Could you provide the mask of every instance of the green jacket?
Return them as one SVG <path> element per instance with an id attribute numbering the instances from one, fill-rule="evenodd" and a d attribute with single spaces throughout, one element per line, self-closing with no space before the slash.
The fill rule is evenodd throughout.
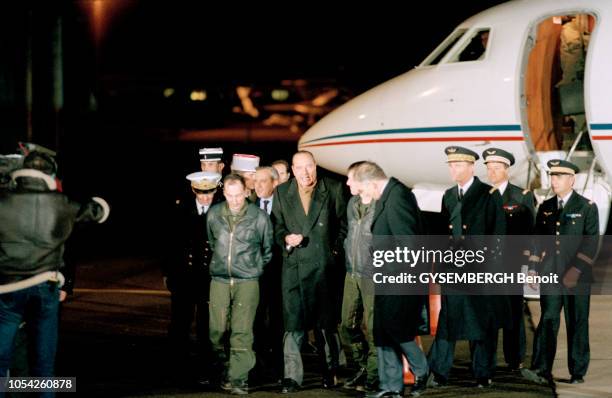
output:
<path id="1" fill-rule="evenodd" d="M 359 215 L 359 207 L 361 204 L 361 198 L 357 195 L 351 198 L 347 206 L 347 222 L 348 226 L 347 235 L 344 244 L 346 269 L 347 273 L 359 276 L 363 276 L 371 265 L 372 234 L 371 229 L 375 208 L 375 201 L 365 208 L 365 214 Z"/>
<path id="2" fill-rule="evenodd" d="M 257 280 L 263 272 L 263 268 L 270 260 L 272 256 L 273 234 L 272 226 L 268 215 L 254 204 L 246 203 L 246 213 L 231 227 L 228 218 L 229 212 L 226 201 L 212 207 L 209 211 L 207 217 L 207 227 L 210 244 L 213 253 L 210 265 L 210 271 L 212 279 L 226 283 L 241 282 L 247 280 Z"/>

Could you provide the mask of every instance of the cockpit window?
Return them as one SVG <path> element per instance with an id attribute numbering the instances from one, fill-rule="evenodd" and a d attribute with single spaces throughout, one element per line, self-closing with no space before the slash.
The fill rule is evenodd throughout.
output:
<path id="1" fill-rule="evenodd" d="M 459 62 L 483 60 L 486 54 L 489 42 L 490 29 L 486 28 L 487 29 L 479 29 L 474 31 L 469 39 L 465 41 L 465 46 L 454 56 L 448 62 Z"/>
<path id="2" fill-rule="evenodd" d="M 449 51 L 463 36 L 466 32 L 468 30 L 464 28 L 462 29 L 458 29 L 454 31 L 421 63 L 421 66 L 435 65 L 439 63 Z"/>

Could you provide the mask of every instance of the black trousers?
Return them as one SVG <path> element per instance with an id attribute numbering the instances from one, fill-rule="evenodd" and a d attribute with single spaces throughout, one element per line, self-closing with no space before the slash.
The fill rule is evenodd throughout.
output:
<path id="1" fill-rule="evenodd" d="M 176 290 L 171 293 L 171 321 L 169 329 L 169 335 L 175 356 L 188 356 L 190 351 L 190 337 L 192 325 L 195 318 L 197 349 L 197 356 L 201 358 L 211 358 L 211 345 L 209 337 L 209 314 L 208 299 L 200 293 L 196 295 L 192 291 Z M 206 363 L 211 362 L 206 359 Z"/>
<path id="2" fill-rule="evenodd" d="M 505 362 L 512 367 L 516 367 L 524 361 L 526 350 L 526 334 L 524 320 L 524 300 L 522 295 L 514 295 L 508 297 L 511 308 L 511 318 L 508 324 L 503 327 L 503 349 Z M 494 339 L 492 348 L 495 358 L 497 350 L 497 339 Z"/>
<path id="3" fill-rule="evenodd" d="M 494 371 L 494 362 L 493 337 L 485 340 L 474 340 L 469 342 L 471 354 L 471 365 L 473 374 L 475 378 L 492 378 Z M 439 376 L 448 379 L 453 364 L 455 347 L 456 341 L 451 341 L 436 337 L 430 349 L 428 359 L 430 370 Z"/>
<path id="4" fill-rule="evenodd" d="M 282 378 L 283 370 L 283 346 L 284 328 L 282 308 L 282 297 L 280 273 L 280 267 L 276 263 L 268 265 L 260 280 L 260 300 L 254 324 L 254 350 L 257 355 L 256 371 L 276 378 Z"/>
<path id="5" fill-rule="evenodd" d="M 583 291 L 580 295 L 569 295 L 565 294 L 555 295 L 542 295 L 540 301 L 542 316 L 536 331 L 533 354 L 532 368 L 547 376 L 551 375 L 557 347 L 557 339 L 560 322 L 560 313 L 563 308 L 566 325 L 568 356 L 568 368 L 571 376 L 582 377 L 586 374 L 588 368 L 590 356 L 588 322 L 589 318 L 590 296 Z"/>

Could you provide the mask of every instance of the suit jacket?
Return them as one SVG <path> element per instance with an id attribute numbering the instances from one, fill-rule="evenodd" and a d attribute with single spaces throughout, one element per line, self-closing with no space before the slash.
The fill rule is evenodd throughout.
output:
<path id="1" fill-rule="evenodd" d="M 308 216 L 304 211 L 300 200 L 297 183 L 295 178 L 277 187 L 274 194 L 273 209 L 276 242 L 282 250 L 283 261 L 282 272 L 283 309 L 286 331 L 307 330 L 314 327 L 323 328 L 334 328 L 336 318 L 334 301 L 336 296 L 333 286 L 333 267 L 337 265 L 336 255 L 341 252 L 342 243 L 346 234 L 346 204 L 341 183 L 322 176 L 313 191 Z M 286 247 L 285 237 L 290 234 L 302 234 L 304 239 L 301 245 L 288 251 Z"/>
<path id="2" fill-rule="evenodd" d="M 412 341 L 416 335 L 429 333 L 428 301 L 427 296 L 411 295 L 385 295 L 377 294 L 375 298 L 374 321 L 374 340 L 376 346 L 389 346 L 401 342 Z M 424 229 L 422 216 L 413 192 L 395 178 L 391 178 L 387 184 L 380 198 L 376 203 L 371 229 L 374 237 L 387 236 L 416 236 L 424 234 Z"/>
<path id="3" fill-rule="evenodd" d="M 589 283 L 593 281 L 592 268 L 599 249 L 599 223 L 597 205 L 576 192 L 573 192 L 570 198 L 560 212 L 558 208 L 558 200 L 556 196 L 545 201 L 540 205 L 536 219 L 535 233 L 539 238 L 536 242 L 535 256 L 540 262 L 536 264 L 536 269 L 540 274 L 557 273 L 561 282 L 562 277 L 568 269 L 574 266 L 582 272 L 579 282 Z M 543 235 L 553 235 L 548 239 L 543 237 Z"/>

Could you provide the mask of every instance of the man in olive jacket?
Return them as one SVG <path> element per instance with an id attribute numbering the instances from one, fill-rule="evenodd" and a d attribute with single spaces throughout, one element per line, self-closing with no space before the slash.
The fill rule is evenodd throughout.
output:
<path id="1" fill-rule="evenodd" d="M 360 390 L 375 390 L 378 384 L 377 356 L 373 338 L 374 306 L 374 285 L 372 279 L 368 277 L 371 265 L 372 237 L 371 229 L 375 208 L 376 200 L 359 189 L 360 184 L 354 180 L 354 171 L 364 162 L 356 162 L 349 166 L 347 173 L 347 183 L 352 195 L 347 207 L 347 236 L 344 243 L 346 271 L 343 294 L 341 320 L 341 332 L 344 343 L 350 345 L 352 358 L 359 368 L 356 374 L 344 383 L 344 388 Z"/>
<path id="2" fill-rule="evenodd" d="M 253 351 L 253 325 L 259 300 L 259 278 L 262 274 L 264 267 L 270 260 L 272 256 L 273 234 L 271 222 L 267 214 L 255 205 L 246 201 L 246 189 L 244 180 L 240 175 L 230 174 L 224 178 L 224 195 L 227 200 L 212 207 L 207 215 L 207 227 L 210 246 L 213 252 L 210 264 L 211 283 L 210 290 L 210 339 L 219 362 L 225 362 L 223 337 L 227 329 L 230 329 L 230 356 L 226 382 L 221 386 L 235 394 L 247 394 L 248 374 L 255 364 L 255 355 Z"/>
<path id="3" fill-rule="evenodd" d="M 333 268 L 336 264 L 335 255 L 341 249 L 346 231 L 346 205 L 341 184 L 328 178 L 317 178 L 316 163 L 312 154 L 306 151 L 299 151 L 293 156 L 292 169 L 295 178 L 284 184 L 279 185 L 275 191 L 273 203 L 273 212 L 275 220 L 275 241 L 283 249 L 282 287 L 283 299 L 283 312 L 285 328 L 284 345 L 284 370 L 283 393 L 295 392 L 303 381 L 303 368 L 300 351 L 300 347 L 306 332 L 314 328 L 321 363 L 324 368 L 323 387 L 336 386 L 335 372 L 338 365 L 339 349 L 335 335 L 337 316 L 333 298 L 337 296 L 333 282 Z M 325 357 L 325 342 L 329 351 L 329 361 Z"/>

